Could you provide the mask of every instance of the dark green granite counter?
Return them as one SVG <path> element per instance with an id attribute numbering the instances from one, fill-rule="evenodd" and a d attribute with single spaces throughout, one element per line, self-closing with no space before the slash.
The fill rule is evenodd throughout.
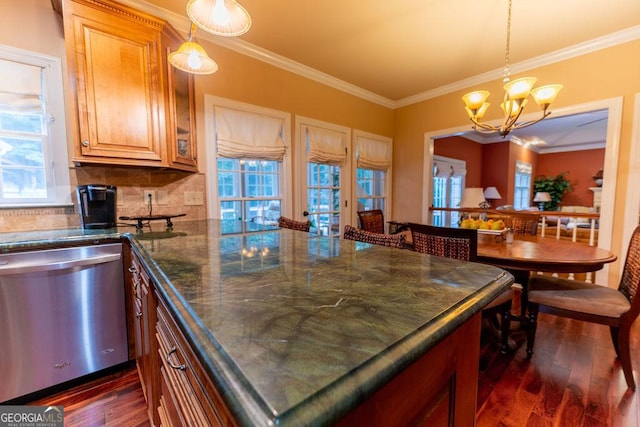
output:
<path id="1" fill-rule="evenodd" d="M 512 276 L 495 267 L 428 256 L 409 251 L 375 246 L 338 239 L 311 237 L 306 233 L 289 230 L 280 230 L 222 236 L 219 221 L 187 221 L 175 223 L 173 232 L 127 234 L 155 281 L 195 352 L 239 423 L 245 425 L 321 425 L 330 423 L 347 413 L 481 309 L 489 301 L 507 288 L 513 280 Z"/>
<path id="2" fill-rule="evenodd" d="M 0 233 L 0 253 L 18 252 L 30 250 L 45 249 L 53 247 L 87 245 L 103 242 L 106 240 L 121 240 L 122 234 L 132 230 L 131 228 L 88 229 L 76 228 L 67 229 L 49 230 L 22 232 Z"/>

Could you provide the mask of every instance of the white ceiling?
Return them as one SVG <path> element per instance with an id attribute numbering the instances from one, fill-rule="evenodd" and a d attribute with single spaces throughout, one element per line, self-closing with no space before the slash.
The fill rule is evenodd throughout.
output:
<path id="1" fill-rule="evenodd" d="M 464 88 L 480 88 L 483 82 L 501 78 L 505 60 L 507 13 L 508 0 L 320 0 L 237 0 L 250 13 L 253 23 L 249 31 L 238 38 L 230 39 L 212 36 L 201 30 L 196 31 L 196 38 L 203 38 L 393 108 Z M 614 44 L 640 38 L 640 0 L 513 0 L 512 14 L 510 60 L 512 74 L 518 75 L 531 68 Z M 180 30 L 187 31 L 189 23 L 185 11 L 187 0 L 120 0 L 125 3 L 163 17 Z M 598 126 L 586 123 L 594 119 L 587 117 L 572 131 L 578 135 Z M 548 119 L 533 127 L 537 129 L 552 122 Z M 566 82 L 538 81 L 538 85 L 553 83 L 571 84 Z M 555 134 L 547 137 L 554 140 L 561 137 Z"/>

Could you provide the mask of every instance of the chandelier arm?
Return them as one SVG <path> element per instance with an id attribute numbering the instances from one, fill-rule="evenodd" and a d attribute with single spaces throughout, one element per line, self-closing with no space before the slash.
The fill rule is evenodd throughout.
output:
<path id="1" fill-rule="evenodd" d="M 479 131 L 484 130 L 490 132 L 495 132 L 499 130 L 501 128 L 491 125 L 487 124 L 477 121 L 472 118 L 470 119 L 474 124 L 474 128 L 478 126 L 481 130 L 475 129 Z"/>
<path id="2" fill-rule="evenodd" d="M 545 111 L 542 116 L 535 120 L 530 121 L 516 124 L 511 128 L 512 130 L 527 127 L 537 123 L 541 121 L 550 115 L 552 113 L 549 111 Z"/>

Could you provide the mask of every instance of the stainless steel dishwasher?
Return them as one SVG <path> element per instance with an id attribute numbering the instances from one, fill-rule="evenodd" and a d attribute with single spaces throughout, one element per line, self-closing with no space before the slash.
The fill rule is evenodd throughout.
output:
<path id="1" fill-rule="evenodd" d="M 12 399 L 125 362 L 128 358 L 122 253 L 122 243 L 4 254 L 0 256 L 0 385 L 0 403 Z"/>

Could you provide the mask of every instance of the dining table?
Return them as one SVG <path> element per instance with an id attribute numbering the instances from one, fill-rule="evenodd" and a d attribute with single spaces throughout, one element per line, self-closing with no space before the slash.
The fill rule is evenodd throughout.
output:
<path id="1" fill-rule="evenodd" d="M 525 314 L 527 303 L 527 285 L 531 273 L 591 273 L 602 269 L 607 264 L 616 261 L 617 257 L 609 250 L 586 244 L 536 235 L 515 235 L 513 240 L 508 242 L 503 231 L 483 230 L 478 230 L 477 262 L 493 265 L 508 271 L 523 288 L 521 296 L 521 312 Z M 406 222 L 398 221 L 389 221 L 390 228 L 407 236 L 408 247 L 411 248 L 411 232 Z"/>
<path id="2" fill-rule="evenodd" d="M 611 251 L 595 246 L 547 237 L 523 235 L 515 237 L 511 243 L 490 234 L 484 234 L 479 232 L 477 258 L 479 262 L 490 264 L 509 270 L 522 271 L 533 271 L 567 273 L 579 273 L 594 272 L 603 268 L 605 264 L 613 262 L 618 258 Z"/>
<path id="3" fill-rule="evenodd" d="M 519 283 L 522 287 L 521 302 L 521 314 L 525 315 L 527 304 L 527 288 L 530 275 L 537 272 L 548 273 L 587 273 L 601 270 L 607 264 L 616 261 L 617 256 L 610 251 L 596 246 L 536 235 L 518 235 L 509 243 L 504 239 L 492 233 L 478 232 L 477 261 L 499 267 L 510 272 L 515 277 L 515 283 Z"/>

